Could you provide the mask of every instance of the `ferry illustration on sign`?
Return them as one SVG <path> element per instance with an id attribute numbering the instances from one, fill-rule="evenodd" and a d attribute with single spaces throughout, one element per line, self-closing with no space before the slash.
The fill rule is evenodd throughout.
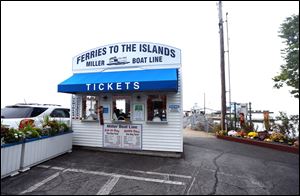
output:
<path id="1" fill-rule="evenodd" d="M 117 58 L 116 56 L 109 58 L 109 63 L 106 64 L 109 65 L 119 65 L 131 63 L 127 61 L 127 57 L 121 57 Z"/>

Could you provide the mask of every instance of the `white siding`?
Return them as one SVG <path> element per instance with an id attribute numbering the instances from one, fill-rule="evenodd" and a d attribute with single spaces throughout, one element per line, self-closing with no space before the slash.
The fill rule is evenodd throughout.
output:
<path id="1" fill-rule="evenodd" d="M 87 146 L 96 147 L 101 147 L 103 146 L 102 139 L 102 125 L 100 128 L 99 122 L 83 122 L 79 120 L 73 120 L 72 124 L 73 136 L 73 145 Z"/>
<path id="2" fill-rule="evenodd" d="M 178 93 L 167 93 L 167 118 L 168 124 L 151 124 L 143 123 L 142 150 L 161 151 L 183 152 L 183 144 L 182 121 L 182 98 L 181 71 L 179 68 L 178 79 Z M 176 104 L 180 105 L 180 112 L 176 113 L 170 113 L 168 106 L 170 104 Z M 147 106 L 146 109 L 147 110 Z"/>
<path id="3" fill-rule="evenodd" d="M 182 88 L 181 71 L 181 67 L 178 72 L 178 92 L 160 92 L 160 94 L 167 94 L 167 124 L 159 124 L 147 123 L 147 95 L 152 94 L 157 94 L 157 92 L 147 93 L 131 93 L 131 111 L 133 111 L 133 104 L 138 103 L 144 103 L 145 109 L 145 121 L 132 121 L 132 124 L 142 124 L 142 150 L 160 151 L 179 152 L 183 152 L 183 144 L 182 121 Z M 78 120 L 72 120 L 73 140 L 73 145 L 87 146 L 98 147 L 103 147 L 102 126 L 100 128 L 99 122 L 86 122 Z M 100 98 L 100 104 L 107 103 L 111 103 L 113 94 L 104 94 L 99 94 Z M 168 108 L 169 104 L 175 104 L 180 106 L 180 111 L 170 113 Z M 140 100 L 135 99 L 137 95 L 141 96 Z M 107 99 L 105 101 L 101 98 L 106 95 Z M 111 123 L 111 121 L 105 120 L 105 123 Z M 111 115 L 111 107 L 110 109 L 110 117 Z"/>

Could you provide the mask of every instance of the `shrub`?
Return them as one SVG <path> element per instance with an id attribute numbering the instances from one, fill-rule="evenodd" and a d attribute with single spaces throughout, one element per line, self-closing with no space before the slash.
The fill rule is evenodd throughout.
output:
<path id="1" fill-rule="evenodd" d="M 23 130 L 23 131 L 25 135 L 26 139 L 38 138 L 41 137 L 39 132 L 37 130 L 31 129 L 33 130 Z"/>
<path id="2" fill-rule="evenodd" d="M 63 122 L 58 122 L 59 131 L 62 132 L 67 132 L 71 129 L 67 126 L 67 124 Z"/>
<path id="3" fill-rule="evenodd" d="M 284 140 L 285 138 L 285 136 L 281 133 L 277 132 L 273 132 L 270 136 L 270 139 L 273 141 L 277 141 L 277 142 L 281 140 Z"/>
<path id="4" fill-rule="evenodd" d="M 19 126 L 19 130 L 13 128 L 9 128 L 1 123 L 1 144 L 20 142 L 24 140 L 25 139 L 40 138 L 42 136 L 52 136 L 56 135 L 60 132 L 68 132 L 70 129 L 65 122 L 58 122 L 54 120 L 50 121 L 48 116 L 44 118 L 43 128 L 42 129 L 37 127 L 35 127 L 34 120 L 30 119 L 24 119 L 20 122 Z"/>
<path id="5" fill-rule="evenodd" d="M 227 136 L 228 135 L 226 130 L 220 130 L 216 132 L 216 135 L 223 136 Z"/>
<path id="6" fill-rule="evenodd" d="M 221 124 L 214 124 L 213 128 L 213 132 L 217 134 L 217 131 L 218 133 L 221 129 Z"/>
<path id="7" fill-rule="evenodd" d="M 237 136 L 238 134 L 239 133 L 234 130 L 230 130 L 229 132 L 228 130 L 228 134 L 227 132 L 228 136 Z"/>
<path id="8" fill-rule="evenodd" d="M 39 129 L 34 127 L 34 123 L 31 121 L 25 121 L 25 123 L 21 124 L 20 122 L 20 127 L 24 127 L 23 128 L 19 130 L 21 131 L 25 134 L 25 138 L 28 139 L 37 138 L 41 137 L 38 131 L 38 130 Z M 29 118 L 28 120 L 30 120 Z"/>
<path id="9" fill-rule="evenodd" d="M 25 134 L 23 132 L 13 128 L 11 128 L 6 131 L 5 132 L 3 136 L 3 140 L 4 144 L 9 143 L 14 143 L 23 141 L 25 137 Z M 2 136 L 1 137 L 2 139 Z"/>
<path id="10" fill-rule="evenodd" d="M 253 132 L 254 128 L 254 127 L 253 123 L 247 122 L 243 124 L 242 130 L 244 130 L 248 135 L 249 132 Z"/>
<path id="11" fill-rule="evenodd" d="M 1 125 L 1 138 L 4 137 L 4 136 L 7 132 L 9 129 L 8 127 L 2 124 Z"/>
<path id="12" fill-rule="evenodd" d="M 35 129 L 39 134 L 41 136 L 50 136 L 50 134 L 49 130 L 45 128 L 41 129 L 39 128 L 35 128 Z"/>
<path id="13" fill-rule="evenodd" d="M 258 137 L 258 133 L 256 132 L 252 132 L 254 131 L 248 133 L 248 137 L 253 138 L 257 138 Z"/>
<path id="14" fill-rule="evenodd" d="M 261 131 L 263 132 L 258 132 L 258 138 L 263 141 L 264 140 L 269 137 L 269 135 L 268 131 Z"/>
<path id="15" fill-rule="evenodd" d="M 245 131 L 241 130 L 239 131 L 238 131 L 236 136 L 239 137 L 243 137 L 247 136 L 247 133 Z"/>

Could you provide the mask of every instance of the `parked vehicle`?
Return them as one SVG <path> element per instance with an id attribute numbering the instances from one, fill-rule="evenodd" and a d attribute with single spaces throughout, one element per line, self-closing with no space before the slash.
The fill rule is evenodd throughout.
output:
<path id="1" fill-rule="evenodd" d="M 36 127 L 40 127 L 41 128 L 45 117 L 49 115 L 49 120 L 56 120 L 60 122 L 63 122 L 70 126 L 70 109 L 68 108 L 63 107 L 59 105 L 51 104 L 44 104 L 26 103 L 28 104 L 18 103 L 20 104 L 11 105 L 1 109 L 1 124 L 7 126 L 14 128 L 19 128 L 20 122 L 25 119 L 30 119 L 34 120 L 34 123 Z"/>

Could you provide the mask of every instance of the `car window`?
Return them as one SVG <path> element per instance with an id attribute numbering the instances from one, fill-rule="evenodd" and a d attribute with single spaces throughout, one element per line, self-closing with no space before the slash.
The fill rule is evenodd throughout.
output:
<path id="1" fill-rule="evenodd" d="M 55 109 L 55 111 L 54 109 L 50 115 L 52 117 L 67 118 L 71 117 L 70 116 L 69 111 L 68 109 Z"/>
<path id="2" fill-rule="evenodd" d="M 31 117 L 35 117 L 41 114 L 49 108 L 42 108 L 36 107 L 34 108 L 33 109 L 33 110 L 31 114 Z"/>
<path id="3" fill-rule="evenodd" d="M 65 113 L 65 117 L 70 118 L 70 109 L 63 109 L 63 110 Z"/>
<path id="4" fill-rule="evenodd" d="M 6 107 L 2 109 L 1 110 L 1 118 L 25 118 L 30 117 L 31 113 L 33 109 L 34 108 L 26 107 L 16 107 L 12 106 L 10 107 Z"/>
<path id="5" fill-rule="evenodd" d="M 2 109 L 1 110 L 1 118 L 26 118 L 35 117 L 39 115 L 44 112 L 48 108 L 43 108 L 35 107 L 37 108 L 22 106 L 8 106 Z"/>

